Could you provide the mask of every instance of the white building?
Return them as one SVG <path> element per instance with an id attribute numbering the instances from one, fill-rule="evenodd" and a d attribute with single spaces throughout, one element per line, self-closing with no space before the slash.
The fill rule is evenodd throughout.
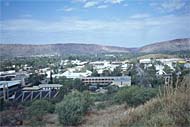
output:
<path id="1" fill-rule="evenodd" d="M 87 85 L 92 85 L 94 84 L 103 86 L 110 85 L 115 85 L 120 87 L 127 86 L 131 86 L 131 77 L 129 76 L 106 76 L 104 77 L 90 77 L 82 78 L 82 82 Z"/>
<path id="2" fill-rule="evenodd" d="M 110 63 L 109 61 L 96 61 L 94 62 L 90 62 L 90 64 L 94 66 L 93 67 L 96 71 L 97 69 L 98 74 L 102 74 L 104 70 L 108 70 L 113 71 L 114 69 L 122 64 L 122 62 L 114 62 Z"/>
<path id="3" fill-rule="evenodd" d="M 86 77 L 91 76 L 92 72 L 88 70 L 85 72 L 73 72 L 67 71 L 61 74 L 56 74 L 52 75 L 53 79 L 55 77 L 63 77 L 63 76 L 67 78 L 72 78 L 73 79 Z"/>
<path id="4" fill-rule="evenodd" d="M 147 64 L 151 63 L 151 59 L 141 59 L 140 58 L 139 63 Z"/>
<path id="5" fill-rule="evenodd" d="M 0 72 L 0 75 L 6 75 L 15 74 L 17 72 L 14 70 L 10 70 L 8 71 L 4 71 Z"/>
<path id="6" fill-rule="evenodd" d="M 161 75 L 166 74 L 163 69 L 164 69 L 164 66 L 162 65 L 155 65 L 155 69 L 156 69 L 158 75 Z"/>

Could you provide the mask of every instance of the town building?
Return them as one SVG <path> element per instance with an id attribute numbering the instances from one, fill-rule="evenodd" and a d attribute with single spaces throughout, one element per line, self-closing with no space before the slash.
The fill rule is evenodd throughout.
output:
<path id="1" fill-rule="evenodd" d="M 88 77 L 82 78 L 82 82 L 86 85 L 93 85 L 104 86 L 111 85 L 115 85 L 119 87 L 127 86 L 131 86 L 131 77 L 129 76 L 118 76 L 112 77 L 114 76 L 109 76 L 107 77 Z"/>
<path id="2" fill-rule="evenodd" d="M 16 80 L 12 81 L 0 81 L 0 99 L 4 98 L 2 99 L 6 100 L 10 98 L 8 97 L 10 97 L 17 91 L 21 90 L 21 84 L 22 84 L 21 80 Z"/>
<path id="3" fill-rule="evenodd" d="M 74 79 L 78 78 L 81 79 L 81 78 L 91 76 L 92 72 L 87 70 L 85 71 L 87 72 L 75 72 L 65 71 L 64 73 L 60 74 L 56 74 L 52 75 L 53 78 L 58 77 L 64 77 Z"/>
<path id="4" fill-rule="evenodd" d="M 38 86 L 26 87 L 25 87 L 21 90 L 26 91 L 34 91 L 47 90 L 58 90 L 63 86 L 60 84 L 39 84 Z"/>

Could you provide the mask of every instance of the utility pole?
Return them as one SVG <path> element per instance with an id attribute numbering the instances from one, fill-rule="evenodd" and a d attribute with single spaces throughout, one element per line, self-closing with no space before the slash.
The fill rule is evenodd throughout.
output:
<path id="1" fill-rule="evenodd" d="M 8 83 L 4 83 L 3 86 L 3 95 L 4 101 L 7 101 L 9 96 L 8 85 Z"/>

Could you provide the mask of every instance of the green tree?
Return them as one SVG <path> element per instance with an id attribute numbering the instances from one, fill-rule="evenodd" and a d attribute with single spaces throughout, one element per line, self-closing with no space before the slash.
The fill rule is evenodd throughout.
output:
<path id="1" fill-rule="evenodd" d="M 64 100 L 56 105 L 56 111 L 58 114 L 59 120 L 62 125 L 75 125 L 79 124 L 82 120 L 83 117 L 88 110 L 91 104 L 90 98 L 88 94 L 89 93 L 81 93 L 77 91 L 73 91 L 75 92 L 69 93 L 69 94 L 65 96 Z"/>
<path id="2" fill-rule="evenodd" d="M 85 70 L 94 71 L 93 66 L 94 65 L 88 64 L 86 65 L 85 66 Z"/>
<path id="3" fill-rule="evenodd" d="M 72 88 L 82 92 L 82 91 L 87 90 L 87 86 L 84 85 L 81 79 L 75 79 L 73 80 L 72 81 Z"/>
<path id="4" fill-rule="evenodd" d="M 44 124 L 44 118 L 43 120 L 44 115 L 46 115 L 48 113 L 53 113 L 54 111 L 54 105 L 52 105 L 49 101 L 45 100 L 38 100 L 34 101 L 31 105 L 31 106 L 28 107 L 27 111 L 27 115 L 31 125 L 35 126 Z"/>
<path id="5" fill-rule="evenodd" d="M 102 76 L 111 76 L 111 74 L 110 70 L 105 70 L 102 72 Z"/>
<path id="6" fill-rule="evenodd" d="M 114 98 L 114 101 L 118 103 L 126 103 L 130 106 L 137 106 L 144 103 L 157 95 L 157 90 L 152 88 L 142 88 L 135 86 L 131 86 L 133 87 L 126 87 L 119 90 L 116 94 Z"/>
<path id="7" fill-rule="evenodd" d="M 137 71 L 135 67 L 135 64 L 132 65 L 134 66 L 131 66 L 128 72 L 128 75 L 131 76 L 131 83 L 132 85 L 136 85 L 140 82 L 139 79 L 140 76 L 139 76 Z"/>
<path id="8" fill-rule="evenodd" d="M 50 79 L 49 84 L 52 84 L 53 82 L 52 71 L 50 73 Z"/>
<path id="9" fill-rule="evenodd" d="M 31 77 L 28 78 L 28 82 L 32 84 L 33 85 L 39 85 L 41 80 L 44 80 L 42 79 L 46 76 L 44 75 L 40 75 L 36 73 L 33 74 L 29 76 Z"/>
<path id="10" fill-rule="evenodd" d="M 111 75 L 114 76 L 122 76 L 122 71 L 121 66 L 117 66 L 119 67 L 116 67 L 113 71 Z"/>
<path id="11" fill-rule="evenodd" d="M 152 66 L 147 68 L 144 78 L 144 80 L 146 84 L 144 84 L 145 86 L 149 84 L 151 84 L 152 87 L 154 87 L 158 85 L 161 85 L 159 81 L 161 81 L 161 78 L 156 75 L 156 71 L 157 72 L 155 67 L 153 64 Z"/>
<path id="12" fill-rule="evenodd" d="M 168 74 L 173 72 L 173 71 L 168 65 L 164 65 L 164 70 L 163 68 L 164 72 L 166 72 Z"/>
<path id="13" fill-rule="evenodd" d="M 93 70 L 91 76 L 97 77 L 100 76 L 97 71 L 98 70 Z"/>

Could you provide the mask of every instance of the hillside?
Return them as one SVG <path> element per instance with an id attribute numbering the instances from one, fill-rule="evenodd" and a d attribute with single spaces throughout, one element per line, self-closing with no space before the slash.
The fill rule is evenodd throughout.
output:
<path id="1" fill-rule="evenodd" d="M 190 51 L 190 38 L 187 38 L 183 39 L 177 39 L 168 41 L 160 42 L 144 46 L 138 49 L 140 50 L 137 51 L 141 52 L 146 53 L 151 53 L 155 52 L 153 53 L 157 52 L 155 53 L 162 52 L 169 52 L 184 51 Z"/>
<path id="2" fill-rule="evenodd" d="M 109 53 L 157 53 L 169 52 L 184 51 L 190 51 L 190 38 L 185 38 L 187 39 L 178 39 L 174 40 L 155 43 L 138 48 L 131 48 L 112 46 L 108 46 L 92 44 L 78 44 L 74 43 L 60 44 L 55 44 L 37 45 L 17 44 L 0 44 L 0 57 L 3 56 L 15 57 L 18 56 L 27 56 L 46 55 L 55 55 L 74 54 L 90 54 Z"/>
<path id="3" fill-rule="evenodd" d="M 88 113 L 85 117 L 83 122 L 79 125 L 76 126 L 79 127 L 189 127 L 190 123 L 190 115 L 189 108 L 190 104 L 188 100 L 190 99 L 190 80 L 189 75 L 186 75 L 183 79 L 178 85 L 179 87 L 176 89 L 171 88 L 169 92 L 167 87 L 164 89 L 165 93 L 153 98 L 145 103 L 140 105 L 136 107 L 131 107 L 125 103 L 126 104 L 114 105 L 110 105 L 106 107 L 103 109 L 98 110 L 94 110 Z M 48 117 L 46 117 L 46 120 L 48 124 L 45 126 L 57 126 L 61 127 L 61 125 L 59 124 L 57 115 L 48 114 Z M 65 126 L 68 127 L 77 127 L 75 126 Z"/>
<path id="4" fill-rule="evenodd" d="M 171 88 L 165 88 L 165 94 L 161 94 L 160 96 L 149 101 L 143 105 L 141 105 L 128 112 L 128 117 L 123 118 L 117 126 L 120 127 L 124 127 L 122 126 L 129 127 L 154 127 L 152 126 L 159 127 L 189 127 L 190 125 L 190 105 L 189 101 L 190 97 L 189 91 L 190 93 L 190 75 L 186 75 L 185 77 L 184 75 L 182 82 L 179 83 L 177 89 Z"/>

